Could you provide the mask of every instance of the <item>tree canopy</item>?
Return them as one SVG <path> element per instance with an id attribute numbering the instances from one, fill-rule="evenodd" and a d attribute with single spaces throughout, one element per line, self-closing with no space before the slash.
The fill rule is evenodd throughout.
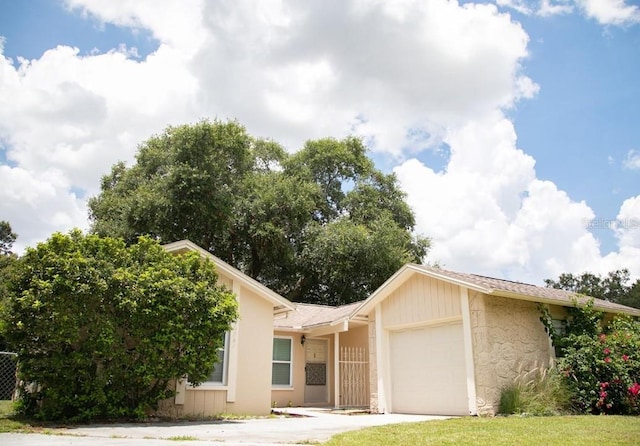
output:
<path id="1" fill-rule="evenodd" d="M 130 167 L 118 162 L 102 180 L 101 193 L 88 201 L 93 233 L 124 238 L 129 243 L 145 233 L 162 242 L 189 239 L 291 300 L 331 304 L 342 304 L 364 299 L 407 261 L 421 263 L 429 248 L 429 239 L 414 233 L 415 219 L 395 176 L 381 172 L 374 167 L 361 140 L 351 137 L 340 140 L 332 138 L 309 141 L 296 154 L 289 154 L 274 141 L 254 138 L 238 122 L 202 121 L 196 124 L 167 128 L 162 134 L 153 136 L 139 146 L 135 164 Z"/>
<path id="2" fill-rule="evenodd" d="M 11 250 L 17 236 L 13 231 L 8 221 L 0 221 L 0 347 L 1 351 L 6 349 L 5 339 L 2 335 L 2 328 L 5 323 L 3 317 L 1 317 L 5 313 L 8 302 L 8 298 L 7 283 L 11 280 L 12 268 L 17 256 Z"/>
<path id="3" fill-rule="evenodd" d="M 16 261 L 14 275 L 9 284 L 10 300 L 4 330 L 9 347 L 19 355 L 20 409 L 24 414 L 47 420 L 82 420 L 144 416 L 147 410 L 154 409 L 158 401 L 172 395 L 168 387 L 169 382 L 187 375 L 192 383 L 202 383 L 212 370 L 224 335 L 237 316 L 237 303 L 232 293 L 217 284 L 215 266 L 195 253 L 176 255 L 168 253 L 155 241 L 144 237 L 127 247 L 122 240 L 83 234 L 76 230 L 67 235 L 56 233 L 47 241 L 29 249 Z"/>
<path id="4" fill-rule="evenodd" d="M 15 241 L 17 236 L 12 230 L 10 223 L 6 221 L 0 221 L 0 255 L 7 255 L 11 253 L 12 246 Z"/>
<path id="5" fill-rule="evenodd" d="M 631 284 L 629 271 L 626 268 L 609 272 L 605 277 L 587 272 L 577 275 L 566 273 L 561 274 L 557 280 L 547 279 L 545 281 L 546 286 L 551 288 L 562 289 L 632 307 L 640 308 L 640 278 Z"/>

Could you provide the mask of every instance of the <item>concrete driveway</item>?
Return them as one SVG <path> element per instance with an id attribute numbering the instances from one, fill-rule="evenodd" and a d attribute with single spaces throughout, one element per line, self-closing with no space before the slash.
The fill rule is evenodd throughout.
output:
<path id="1" fill-rule="evenodd" d="M 74 446 L 78 445 L 113 446 L 139 445 L 144 446 L 176 446 L 176 439 L 194 439 L 183 443 L 192 446 L 210 445 L 229 446 L 280 446 L 287 444 L 323 442 L 338 433 L 360 429 L 366 427 L 397 423 L 414 422 L 449 418 L 437 416 L 391 414 L 381 415 L 334 413 L 328 409 L 288 408 L 279 411 L 286 412 L 287 416 L 272 418 L 220 421 L 139 423 L 139 424 L 93 425 L 54 429 L 49 430 L 51 435 L 0 433 L 0 444 L 20 446 Z"/>

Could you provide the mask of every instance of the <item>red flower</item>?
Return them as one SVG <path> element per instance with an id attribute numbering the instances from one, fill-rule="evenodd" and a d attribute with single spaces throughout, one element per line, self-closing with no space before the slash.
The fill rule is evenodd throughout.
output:
<path id="1" fill-rule="evenodd" d="M 634 397 L 637 397 L 640 393 L 640 384 L 636 383 L 633 383 L 628 389 L 629 393 Z"/>
<path id="2" fill-rule="evenodd" d="M 599 339 L 601 343 L 605 342 L 606 339 L 606 335 L 604 334 L 600 334 L 599 337 Z"/>
<path id="3" fill-rule="evenodd" d="M 601 389 L 606 389 L 609 385 L 609 383 L 607 382 L 601 382 L 600 385 Z"/>
<path id="4" fill-rule="evenodd" d="M 604 360 L 606 363 L 610 363 L 611 362 L 611 358 L 607 356 L 607 357 L 604 358 Z"/>
<path id="5" fill-rule="evenodd" d="M 605 355 L 609 355 L 611 352 L 612 351 L 608 348 L 605 348 L 603 352 L 604 352 Z"/>
<path id="6" fill-rule="evenodd" d="M 629 356 L 625 354 L 624 354 L 622 356 L 622 360 L 626 362 L 627 360 L 628 362 Z"/>

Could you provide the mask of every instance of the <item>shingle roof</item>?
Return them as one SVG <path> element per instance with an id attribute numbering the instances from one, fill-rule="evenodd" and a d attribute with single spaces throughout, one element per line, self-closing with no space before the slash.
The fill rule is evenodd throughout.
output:
<path id="1" fill-rule="evenodd" d="M 274 319 L 274 324 L 275 328 L 287 329 L 301 329 L 310 328 L 322 325 L 329 325 L 334 322 L 348 318 L 355 308 L 361 304 L 360 302 L 350 304 L 336 307 L 321 305 L 298 303 L 295 310 L 282 314 Z"/>
<path id="2" fill-rule="evenodd" d="M 532 298 L 547 301 L 554 301 L 561 305 L 568 306 L 572 306 L 577 293 L 558 289 L 543 287 L 525 283 L 494 278 L 473 274 L 455 272 L 423 265 L 418 265 L 412 264 L 411 266 L 417 269 L 422 270 L 433 275 L 441 276 L 463 284 L 474 286 L 484 293 L 492 295 L 502 295 L 506 294 L 512 297 Z M 636 309 L 600 299 L 594 299 L 594 307 L 598 309 L 606 311 L 621 312 L 640 316 L 640 309 Z"/>
<path id="3" fill-rule="evenodd" d="M 408 270 L 418 272 L 490 295 L 557 304 L 564 306 L 573 306 L 576 293 L 558 289 L 544 287 L 520 282 L 494 278 L 475 274 L 463 273 L 422 265 L 408 264 L 396 273 L 389 281 L 394 281 L 398 275 Z M 298 303 L 295 310 L 280 314 L 274 320 L 275 329 L 291 329 L 302 330 L 335 323 L 359 315 L 362 307 L 371 305 L 370 300 L 380 292 L 384 284 L 369 299 L 337 307 L 321 305 Z M 599 310 L 640 316 L 640 310 L 599 299 L 594 299 L 594 307 Z"/>

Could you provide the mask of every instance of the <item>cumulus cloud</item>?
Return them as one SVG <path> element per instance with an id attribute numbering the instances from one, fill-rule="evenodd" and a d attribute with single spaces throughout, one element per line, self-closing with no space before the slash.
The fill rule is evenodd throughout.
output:
<path id="1" fill-rule="evenodd" d="M 595 215 L 585 202 L 575 202 L 551 182 L 536 179 L 534 159 L 516 147 L 516 136 L 512 123 L 499 113 L 447 133 L 446 139 L 451 149 L 451 158 L 446 171 L 437 173 L 415 159 L 409 160 L 394 169 L 401 183 L 408 194 L 410 203 L 416 211 L 418 227 L 433 237 L 432 260 L 454 269 L 518 278 L 538 282 L 543 278 L 554 277 L 565 271 L 579 271 L 590 268 L 599 256 L 598 242 L 588 230 L 586 225 Z"/>
<path id="2" fill-rule="evenodd" d="M 83 201 L 78 199 L 70 189 L 70 185 L 66 176 L 62 171 L 54 168 L 48 169 L 36 174 L 19 167 L 10 167 L 6 165 L 0 165 L 0 208 L 2 219 L 8 219 L 14 231 L 19 235 L 14 247 L 17 251 L 21 251 L 26 246 L 33 246 L 51 233 L 58 231 L 64 232 L 74 227 L 86 228 L 86 209 Z"/>
<path id="3" fill-rule="evenodd" d="M 209 37 L 196 59 L 211 62 L 195 65 L 195 72 L 203 84 L 215 86 L 239 85 L 243 88 L 211 88 L 201 97 L 204 110 L 216 111 L 223 106 L 227 115 L 238 116 L 260 135 L 284 135 L 283 142 L 295 151 L 306 138 L 354 132 L 373 142 L 373 149 L 400 155 L 403 148 L 433 146 L 444 128 L 498 107 L 508 107 L 520 98 L 535 94 L 537 86 L 521 72 L 520 61 L 527 56 L 528 35 L 505 14 L 500 14 L 493 5 L 465 5 L 437 0 L 428 2 L 410 1 L 390 5 L 386 2 L 276 2 L 267 13 L 246 13 L 256 8 L 244 2 L 208 2 L 204 14 Z M 427 136 L 417 141 L 410 136 L 417 132 Z M 225 70 L 213 62 L 225 59 Z"/>
<path id="4" fill-rule="evenodd" d="M 622 26 L 640 23 L 640 8 L 636 5 L 628 5 L 625 0 L 576 0 L 576 2 L 587 16 L 596 20 L 603 25 L 617 25 Z"/>

